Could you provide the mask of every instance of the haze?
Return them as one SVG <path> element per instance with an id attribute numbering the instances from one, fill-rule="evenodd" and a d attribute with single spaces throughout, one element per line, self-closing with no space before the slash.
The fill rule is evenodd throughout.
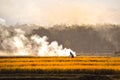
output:
<path id="1" fill-rule="evenodd" d="M 56 24 L 97 24 L 106 23 L 119 24 L 120 22 L 120 0 L 0 0 L 0 19 L 1 19 L 5 20 L 6 24 L 11 24 L 9 25 L 18 24 L 37 24 L 46 26 L 50 26 Z"/>

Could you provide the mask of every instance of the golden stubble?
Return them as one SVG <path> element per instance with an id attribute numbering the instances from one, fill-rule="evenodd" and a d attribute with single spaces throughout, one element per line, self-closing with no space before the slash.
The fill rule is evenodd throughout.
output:
<path id="1" fill-rule="evenodd" d="M 107 70 L 111 70 L 120 71 L 120 58 L 118 57 L 94 57 L 96 56 L 92 57 L 87 57 L 83 56 L 81 57 L 77 57 L 73 58 L 67 57 L 18 57 L 20 58 L 14 57 L 10 58 L 10 57 L 5 58 L 1 58 L 0 61 L 0 70 L 4 69 L 9 70 L 23 69 L 32 70 L 38 70 L 38 69 L 42 70 L 40 69 L 45 70 L 43 69 L 52 70 L 56 69 L 67 70 L 77 70 L 75 69 L 80 70 L 86 69 L 89 70 L 97 70 L 95 69 L 103 70 L 103 69 Z"/>

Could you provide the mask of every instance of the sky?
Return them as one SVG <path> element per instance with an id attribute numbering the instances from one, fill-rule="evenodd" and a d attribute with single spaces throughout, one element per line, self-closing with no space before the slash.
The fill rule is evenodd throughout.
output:
<path id="1" fill-rule="evenodd" d="M 49 26 L 57 24 L 101 24 L 105 23 L 120 24 L 120 0 L 0 0 L 0 21 L 4 21 L 4 23 L 12 25 L 17 24 L 36 24 Z"/>

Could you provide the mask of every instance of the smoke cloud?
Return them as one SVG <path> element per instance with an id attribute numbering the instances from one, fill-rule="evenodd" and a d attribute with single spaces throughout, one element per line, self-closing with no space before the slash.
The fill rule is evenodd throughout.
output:
<path id="1" fill-rule="evenodd" d="M 1 25 L 5 25 L 6 23 L 6 21 L 4 19 L 0 18 L 0 23 Z"/>
<path id="2" fill-rule="evenodd" d="M 56 41 L 54 41 L 50 43 L 46 40 L 48 40 L 47 36 L 45 36 L 41 37 L 37 35 L 33 35 L 29 37 L 26 37 L 25 35 L 26 33 L 20 29 L 15 29 L 14 27 L 13 31 L 9 31 L 9 30 L 5 28 L 7 27 L 1 27 L 0 25 L 0 34 L 1 32 L 0 37 L 0 56 L 70 56 L 70 52 L 71 53 L 75 56 L 76 56 L 75 52 L 70 49 L 65 48 L 64 49 L 62 45 L 58 45 L 58 42 Z"/>

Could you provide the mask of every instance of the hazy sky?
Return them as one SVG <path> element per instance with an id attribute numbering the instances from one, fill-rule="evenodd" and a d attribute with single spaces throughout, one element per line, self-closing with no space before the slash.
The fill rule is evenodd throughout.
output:
<path id="1" fill-rule="evenodd" d="M 59 24 L 88 24 L 105 23 L 111 23 L 120 24 L 120 0 L 0 0 L 0 18 L 5 19 L 7 24 L 25 23 L 34 24 L 48 25 Z"/>

